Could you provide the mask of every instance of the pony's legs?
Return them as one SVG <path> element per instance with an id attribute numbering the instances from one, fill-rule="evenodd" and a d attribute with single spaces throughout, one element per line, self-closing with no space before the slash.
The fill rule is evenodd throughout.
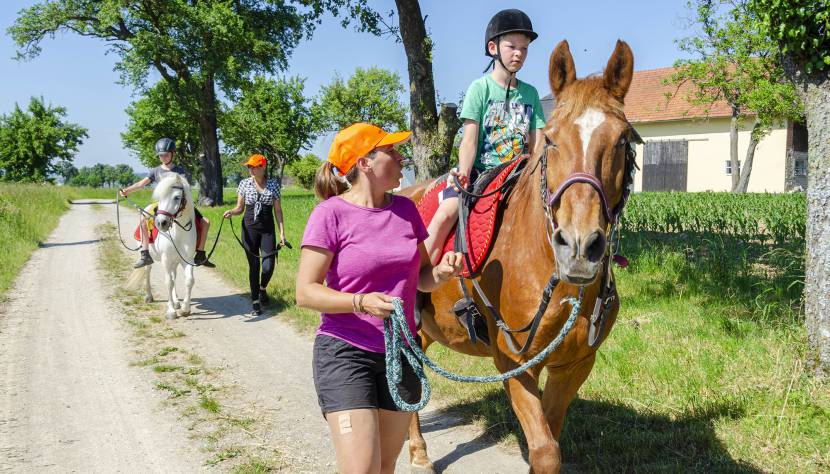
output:
<path id="1" fill-rule="evenodd" d="M 591 371 L 595 361 L 596 354 L 592 352 L 590 356 L 574 363 L 568 367 L 547 367 L 548 375 L 544 390 L 542 404 L 547 422 L 554 439 L 559 440 L 567 408 L 581 386 L 587 378 Z"/>
<path id="2" fill-rule="evenodd" d="M 542 407 L 538 385 L 538 378 L 525 373 L 519 376 L 511 378 L 504 382 L 505 389 L 511 402 L 512 408 L 518 419 L 525 435 L 528 447 L 529 472 L 533 474 L 554 474 L 559 472 L 561 465 L 561 456 L 559 444 L 554 438 L 550 430 Z M 516 367 L 516 363 L 505 357 L 497 356 L 495 360 L 498 370 L 503 373 Z"/>
<path id="3" fill-rule="evenodd" d="M 178 304 L 175 292 L 175 282 L 177 262 L 171 262 L 171 260 L 166 254 L 162 254 L 162 266 L 164 267 L 165 275 L 165 281 L 167 288 L 168 297 L 167 312 L 166 314 L 168 319 L 175 319 L 177 315 L 175 305 Z"/>
<path id="4" fill-rule="evenodd" d="M 190 314 L 191 310 L 191 298 L 192 288 L 194 284 L 194 276 L 193 266 L 185 264 L 183 264 L 183 272 L 185 279 L 185 293 L 181 308 L 179 312 L 179 316 L 186 316 Z"/>
<path id="5" fill-rule="evenodd" d="M 153 302 L 153 297 L 151 289 L 151 271 L 152 265 L 149 265 L 144 268 L 145 282 L 145 297 L 144 299 L 145 303 L 149 303 Z"/>
<path id="6" fill-rule="evenodd" d="M 419 413 L 415 412 L 411 418 L 409 430 L 409 457 L 411 466 L 420 470 L 428 472 L 434 472 L 434 468 L 432 463 L 428 456 L 426 443 L 422 434 L 419 417 Z M 429 346 L 433 341 L 423 331 L 421 333 L 422 349 L 425 353 Z"/>

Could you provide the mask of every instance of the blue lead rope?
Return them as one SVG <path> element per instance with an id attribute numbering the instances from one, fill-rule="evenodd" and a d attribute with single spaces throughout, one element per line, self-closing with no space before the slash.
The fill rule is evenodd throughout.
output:
<path id="1" fill-rule="evenodd" d="M 483 376 L 464 376 L 447 371 L 428 358 L 412 335 L 406 322 L 401 300 L 396 298 L 393 302 L 394 309 L 389 318 L 384 320 L 385 354 L 388 387 L 397 407 L 404 411 L 418 411 L 424 408 L 430 400 L 431 388 L 421 363 L 440 375 L 454 381 L 479 383 L 498 382 L 520 375 L 543 360 L 559 347 L 574 325 L 581 306 L 581 299 L 566 297 L 561 303 L 568 302 L 572 307 L 569 317 L 555 339 L 551 341 L 545 349 L 519 367 L 497 375 Z M 414 404 L 408 403 L 401 398 L 397 387 L 402 379 L 402 368 L 401 353 L 405 356 L 421 383 L 422 389 L 422 396 L 420 401 Z M 404 338 L 408 344 L 404 344 Z"/>

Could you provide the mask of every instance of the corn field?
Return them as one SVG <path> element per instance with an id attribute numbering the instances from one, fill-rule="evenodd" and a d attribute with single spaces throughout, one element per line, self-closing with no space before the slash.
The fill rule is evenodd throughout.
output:
<path id="1" fill-rule="evenodd" d="M 633 193 L 626 207 L 622 221 L 623 230 L 630 232 L 691 233 L 726 235 L 749 242 L 780 244 L 804 242 L 806 225 L 806 199 L 804 193 L 782 194 L 768 194 L 754 193 L 740 194 L 707 192 L 703 193 L 646 193 Z"/>

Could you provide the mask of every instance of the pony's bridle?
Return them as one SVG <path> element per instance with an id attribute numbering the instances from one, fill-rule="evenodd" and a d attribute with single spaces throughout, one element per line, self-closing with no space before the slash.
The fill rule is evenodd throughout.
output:
<path id="1" fill-rule="evenodd" d="M 181 192 L 180 204 L 175 213 L 171 213 L 158 207 L 157 206 L 153 215 L 163 215 L 171 218 L 172 222 L 179 226 L 183 231 L 189 231 L 194 223 L 190 220 L 187 224 L 183 225 L 177 220 L 182 214 L 187 204 L 184 188 L 182 185 L 174 185 L 170 188 Z"/>

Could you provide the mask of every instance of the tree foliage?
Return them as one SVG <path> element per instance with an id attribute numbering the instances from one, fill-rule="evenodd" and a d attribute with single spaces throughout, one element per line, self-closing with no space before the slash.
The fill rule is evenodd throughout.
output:
<path id="1" fill-rule="evenodd" d="M 125 164 L 111 165 L 99 163 L 91 167 L 83 167 L 65 183 L 72 186 L 103 187 L 125 187 L 135 182 L 138 178 L 131 167 Z"/>
<path id="2" fill-rule="evenodd" d="M 346 11 L 340 22 L 345 25 L 354 19 L 362 30 L 373 31 L 377 29 L 377 14 L 365 6 L 365 0 L 288 0 L 282 1 L 246 0 L 239 1 L 217 0 L 192 1 L 182 0 L 56 0 L 41 2 L 22 10 L 9 32 L 19 47 L 19 58 L 32 58 L 40 53 L 42 40 L 59 32 L 69 32 L 104 40 L 119 59 L 116 66 L 124 83 L 133 85 L 140 90 L 146 88 L 151 73 L 158 74 L 167 82 L 180 108 L 198 123 L 204 155 L 200 191 L 203 199 L 219 205 L 222 201 L 222 178 L 217 129 L 217 88 L 232 97 L 253 73 L 272 73 L 285 68 L 290 55 L 300 40 L 310 36 L 324 13 L 338 14 Z"/>
<path id="3" fill-rule="evenodd" d="M 297 179 L 298 184 L 305 189 L 313 189 L 314 182 L 316 173 L 321 164 L 321 160 L 314 154 L 308 153 L 298 160 L 288 165 L 288 172 Z"/>
<path id="4" fill-rule="evenodd" d="M 729 158 L 732 162 L 733 176 L 733 192 L 746 192 L 756 145 L 772 128 L 775 123 L 784 120 L 799 120 L 802 115 L 802 107 L 792 84 L 785 80 L 783 70 L 777 59 L 776 47 L 757 26 L 757 20 L 747 8 L 747 0 L 694 0 L 688 4 L 696 12 L 695 22 L 701 27 L 701 34 L 678 41 L 680 49 L 692 55 L 691 59 L 680 60 L 675 63 L 676 71 L 669 82 L 679 85 L 688 81 L 694 85 L 690 97 L 684 97 L 690 104 L 708 107 L 719 101 L 725 101 L 731 108 L 733 117 Z M 749 118 L 753 123 L 752 133 L 743 169 L 739 165 L 737 151 L 739 126 Z"/>
<path id="5" fill-rule="evenodd" d="M 253 153 L 261 153 L 269 159 L 268 171 L 270 175 L 282 176 L 283 167 L 297 158 L 300 150 L 310 148 L 317 135 L 319 125 L 311 110 L 311 101 L 304 96 L 304 79 L 295 77 L 281 80 L 273 80 L 257 75 L 250 84 L 243 87 L 241 99 L 223 118 L 223 139 L 232 152 L 239 155 L 247 155 Z"/>
<path id="6" fill-rule="evenodd" d="M 130 104 L 126 110 L 128 117 L 127 130 L 120 135 L 125 147 L 133 152 L 143 164 L 149 167 L 158 166 L 159 160 L 155 151 L 155 143 L 159 138 L 168 137 L 175 140 L 177 149 L 175 161 L 186 169 L 191 176 L 197 176 L 201 150 L 199 125 L 178 105 L 177 97 L 172 93 L 170 85 L 166 81 L 161 81 L 144 92 L 142 97 Z"/>
<path id="7" fill-rule="evenodd" d="M 66 121 L 67 113 L 65 107 L 47 105 L 42 98 L 32 97 L 25 111 L 16 103 L 13 111 L 7 115 L 0 115 L 0 179 L 7 181 L 45 181 L 56 171 L 56 167 L 60 161 L 71 162 L 87 134 L 87 129 L 76 124 Z"/>
<path id="8" fill-rule="evenodd" d="M 766 35 L 779 46 L 782 54 L 802 66 L 803 72 L 808 75 L 830 70 L 830 0 L 750 0 L 750 9 L 758 19 L 758 24 Z"/>
<path id="9" fill-rule="evenodd" d="M 339 130 L 357 122 L 365 122 L 374 124 L 382 128 L 399 130 L 407 128 L 407 108 L 400 102 L 400 97 L 404 90 L 399 74 L 376 67 L 367 69 L 357 68 L 354 74 L 345 82 L 341 76 L 337 75 L 328 86 L 322 86 L 317 113 L 321 116 L 322 126 L 331 131 Z"/>

